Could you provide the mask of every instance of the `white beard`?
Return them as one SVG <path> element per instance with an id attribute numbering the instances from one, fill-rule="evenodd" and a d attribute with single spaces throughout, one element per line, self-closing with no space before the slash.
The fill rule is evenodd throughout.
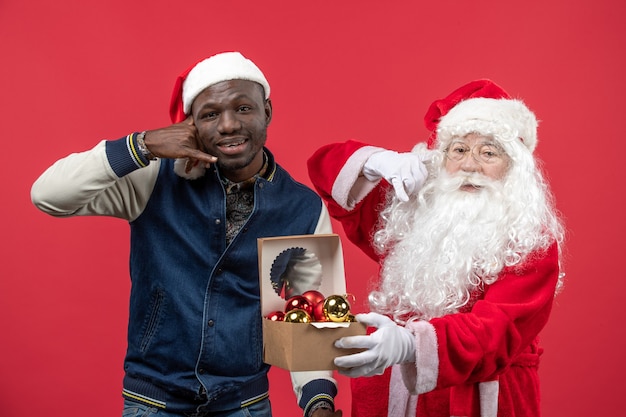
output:
<path id="1" fill-rule="evenodd" d="M 427 319 L 455 312 L 470 301 L 472 292 L 496 280 L 499 271 L 514 258 L 519 261 L 519 256 L 507 249 L 513 220 L 519 217 L 524 205 L 512 204 L 503 191 L 503 182 L 492 180 L 480 174 L 459 173 L 451 175 L 442 170 L 437 177 L 428 182 L 417 197 L 404 204 L 394 199 L 388 209 L 382 213 L 386 221 L 385 228 L 376 234 L 375 239 L 383 251 L 387 251 L 382 271 L 380 291 L 370 294 L 370 302 L 374 310 L 393 315 L 400 321 L 409 316 Z M 462 191 L 458 188 L 467 182 L 479 187 L 473 192 Z"/>

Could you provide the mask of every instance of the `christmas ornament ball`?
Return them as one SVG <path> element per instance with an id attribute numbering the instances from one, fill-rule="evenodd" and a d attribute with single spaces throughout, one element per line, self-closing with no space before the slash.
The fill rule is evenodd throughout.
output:
<path id="1" fill-rule="evenodd" d="M 330 321 L 335 322 L 346 322 L 349 318 L 350 310 L 350 306 L 348 302 L 344 296 L 338 295 L 332 295 L 327 297 L 324 303 L 323 308 L 324 314 Z"/>
<path id="2" fill-rule="evenodd" d="M 307 290 L 309 291 L 305 291 L 302 295 L 310 301 L 311 305 L 315 307 L 318 303 L 324 301 L 325 299 L 324 295 L 320 292 L 316 290 Z"/>
<path id="3" fill-rule="evenodd" d="M 317 304 L 316 303 L 313 309 L 313 317 L 315 321 L 320 322 L 324 322 L 329 321 L 324 312 L 324 309 L 325 299 L 320 300 Z"/>
<path id="4" fill-rule="evenodd" d="M 285 316 L 285 313 L 281 311 L 275 311 L 270 313 L 265 317 L 268 319 L 274 321 L 283 321 Z"/>
<path id="5" fill-rule="evenodd" d="M 305 311 L 310 315 L 312 314 L 313 310 L 313 304 L 305 297 L 301 295 L 297 295 L 288 299 L 285 306 L 285 312 L 288 312 L 294 309 L 301 309 Z"/>
<path id="6" fill-rule="evenodd" d="M 284 321 L 294 323 L 308 323 L 312 321 L 310 316 L 308 312 L 302 309 L 296 308 L 289 311 L 285 314 Z"/>

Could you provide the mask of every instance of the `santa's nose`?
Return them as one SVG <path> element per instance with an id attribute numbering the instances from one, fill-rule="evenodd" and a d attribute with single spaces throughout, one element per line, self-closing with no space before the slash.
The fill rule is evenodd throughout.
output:
<path id="1" fill-rule="evenodd" d="M 478 172 L 480 171 L 482 166 L 481 165 L 473 156 L 474 155 L 470 155 L 470 157 L 465 157 L 461 162 L 461 167 L 460 165 L 461 170 L 468 172 Z"/>

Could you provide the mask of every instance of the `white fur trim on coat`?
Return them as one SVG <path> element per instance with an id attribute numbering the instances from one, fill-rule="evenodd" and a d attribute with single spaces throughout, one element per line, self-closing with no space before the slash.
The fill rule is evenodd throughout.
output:
<path id="1" fill-rule="evenodd" d="M 491 381 L 479 383 L 480 412 L 481 417 L 497 417 L 498 407 L 499 383 L 498 379 Z"/>
<path id="2" fill-rule="evenodd" d="M 416 351 L 415 354 L 415 363 L 406 363 L 401 365 L 402 374 L 405 385 L 411 394 L 421 394 L 431 391 L 436 387 L 438 376 L 439 365 L 437 336 L 433 325 L 426 321 L 415 321 L 408 323 L 406 327 L 414 334 Z"/>
<path id="3" fill-rule="evenodd" d="M 401 365 L 393 365 L 391 373 L 388 407 L 388 417 L 415 417 L 417 405 L 418 397 L 417 395 L 411 395 L 407 389 L 403 381 Z"/>
<path id="4" fill-rule="evenodd" d="M 332 187 L 331 194 L 334 200 L 343 208 L 347 210 L 352 210 L 355 206 L 360 201 L 375 188 L 379 181 L 373 182 L 360 175 L 364 165 L 372 154 L 384 151 L 386 149 L 370 146 L 365 146 L 355 151 L 348 159 L 340 171 Z"/>

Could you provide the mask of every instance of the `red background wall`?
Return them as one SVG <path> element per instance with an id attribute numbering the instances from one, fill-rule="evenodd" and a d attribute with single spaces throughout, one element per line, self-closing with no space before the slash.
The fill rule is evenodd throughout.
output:
<path id="1" fill-rule="evenodd" d="M 624 123 L 626 4 L 621 0 L 604 0 L 503 2 L 495 0 L 421 2 L 417 1 L 238 1 L 234 2 L 188 1 L 32 1 L 4 0 L 0 2 L 0 133 L 3 145 L 0 271 L 0 416 L 13 417 L 32 415 L 79 415 L 87 408 L 93 417 L 121 415 L 121 385 L 129 286 L 127 273 L 128 229 L 126 222 L 104 218 L 55 219 L 38 212 L 29 201 L 30 184 L 53 161 L 69 153 L 92 147 L 97 141 L 169 124 L 167 108 L 175 76 L 193 61 L 223 50 L 240 50 L 263 69 L 271 84 L 274 112 L 268 143 L 280 162 L 300 181 L 309 183 L 305 168 L 306 158 L 323 143 L 354 138 L 404 151 L 427 136 L 421 119 L 429 103 L 471 79 L 488 76 L 525 101 L 542 120 L 537 155 L 543 160 L 569 231 L 566 290 L 557 299 L 551 321 L 543 333 L 545 352 L 541 369 L 544 416 L 623 415 L 624 330 L 622 302 L 626 284 L 623 237 L 625 230 L 623 127 Z M 376 273 L 374 265 L 344 240 L 348 289 L 362 302 L 367 294 L 366 282 Z M 276 417 L 299 415 L 289 383 L 287 371 L 272 369 L 272 397 Z M 350 405 L 347 380 L 340 378 L 339 406 L 348 412 Z"/>

